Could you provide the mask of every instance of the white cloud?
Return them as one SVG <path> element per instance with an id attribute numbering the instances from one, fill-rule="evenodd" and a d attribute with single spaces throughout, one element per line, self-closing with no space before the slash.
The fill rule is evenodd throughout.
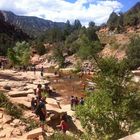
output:
<path id="1" fill-rule="evenodd" d="M 74 3 L 71 3 L 64 0 L 0 0 L 0 9 L 5 10 L 10 10 L 16 14 L 30 16 L 34 16 L 41 17 L 54 21 L 60 22 L 64 22 L 68 19 L 73 22 L 75 18 L 76 19 L 79 19 L 82 23 L 84 25 L 89 25 L 87 24 L 91 21 L 95 21 L 98 24 L 100 24 L 106 21 L 112 11 L 120 11 L 122 7 L 122 4 L 116 0 L 91 0 L 78 0 Z M 86 4 L 87 6 L 87 7 L 85 6 Z"/>

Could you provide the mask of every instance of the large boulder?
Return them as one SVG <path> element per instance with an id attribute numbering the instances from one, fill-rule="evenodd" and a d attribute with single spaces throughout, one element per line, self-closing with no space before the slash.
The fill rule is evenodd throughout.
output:
<path id="1" fill-rule="evenodd" d="M 8 115 L 4 114 L 2 120 L 4 124 L 6 123 L 10 124 L 11 121 L 12 123 L 12 117 Z"/>
<path id="2" fill-rule="evenodd" d="M 35 94 L 28 94 L 27 97 L 27 101 L 30 102 L 31 102 L 32 98 L 36 98 Z"/>
<path id="3" fill-rule="evenodd" d="M 118 140 L 140 140 L 140 132 L 137 132 L 137 133 L 130 135 L 120 139 Z"/>
<path id="4" fill-rule="evenodd" d="M 1 131 L 0 134 L 0 139 L 3 138 L 7 137 L 6 136 L 6 132 L 5 131 Z"/>
<path id="5" fill-rule="evenodd" d="M 4 130 L 0 131 L 0 139 L 5 138 L 10 138 L 12 135 L 13 128 L 11 127 L 9 126 L 11 125 L 9 125 L 5 124 L 7 125 L 3 125 L 3 129 Z"/>
<path id="6" fill-rule="evenodd" d="M 30 90 L 24 91 L 15 91 L 17 90 L 8 92 L 8 95 L 11 97 L 25 97 L 29 94 L 32 94 L 33 92 L 33 90 L 31 88 Z"/>
<path id="7" fill-rule="evenodd" d="M 18 119 L 14 119 L 12 123 L 13 123 L 14 127 L 17 126 L 19 126 L 21 123 L 22 122 Z"/>
<path id="8" fill-rule="evenodd" d="M 3 117 L 3 112 L 0 112 L 0 119 L 4 118 Z"/>
<path id="9" fill-rule="evenodd" d="M 36 128 L 38 129 L 35 129 L 31 131 L 27 134 L 27 139 L 33 139 L 38 138 L 41 134 L 42 136 L 42 129 L 40 128 Z"/>
<path id="10" fill-rule="evenodd" d="M 28 100 L 27 102 L 27 97 L 14 97 L 10 99 L 12 102 L 20 105 L 26 108 L 27 109 L 31 109 L 31 104 Z"/>
<path id="11" fill-rule="evenodd" d="M 14 128 L 14 130 L 12 132 L 13 137 L 20 136 L 22 135 L 22 133 L 20 129 L 18 128 Z"/>
<path id="12" fill-rule="evenodd" d="M 10 86 L 6 84 L 7 85 L 5 85 L 2 87 L 6 90 L 11 90 L 11 86 Z"/>

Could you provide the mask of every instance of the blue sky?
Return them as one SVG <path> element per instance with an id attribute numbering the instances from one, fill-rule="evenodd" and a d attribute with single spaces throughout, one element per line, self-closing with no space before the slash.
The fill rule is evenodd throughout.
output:
<path id="1" fill-rule="evenodd" d="M 138 2 L 140 2 L 140 0 L 117 0 L 121 3 L 122 3 L 123 6 L 122 11 L 124 12 L 128 10 L 129 9 Z M 72 3 L 73 3 L 77 0 L 64 0 Z M 93 1 L 98 1 L 96 0 L 95 0 Z"/>
<path id="2" fill-rule="evenodd" d="M 140 2 L 140 0 L 119 0 L 119 3 L 120 1 L 123 5 L 122 11 L 127 11 L 129 9 L 138 2 Z"/>
<path id="3" fill-rule="evenodd" d="M 109 16 L 113 11 L 118 12 L 122 11 L 125 12 L 140 0 L 0 0 L 0 9 L 3 10 L 11 11 L 18 15 L 30 16 L 34 16 L 54 21 L 59 22 L 65 22 L 70 19 L 71 24 L 75 19 L 79 19 L 83 25 L 87 26 L 90 21 L 93 21 L 98 25 L 106 22 L 109 17 Z"/>

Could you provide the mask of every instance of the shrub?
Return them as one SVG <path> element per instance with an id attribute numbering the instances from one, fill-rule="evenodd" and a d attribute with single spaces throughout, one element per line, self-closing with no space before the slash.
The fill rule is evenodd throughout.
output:
<path id="1" fill-rule="evenodd" d="M 77 140 L 79 139 L 74 136 L 71 136 L 57 132 L 53 134 L 48 140 Z"/>
<path id="2" fill-rule="evenodd" d="M 10 102 L 8 102 L 5 107 L 6 111 L 6 113 L 16 118 L 21 118 L 22 114 L 22 109 L 15 105 L 14 105 Z"/>
<path id="3" fill-rule="evenodd" d="M 22 118 L 22 121 L 26 123 L 27 125 L 26 130 L 27 132 L 39 127 L 39 123 L 38 123 L 34 120 Z"/>
<path id="4" fill-rule="evenodd" d="M 22 109 L 10 102 L 6 95 L 4 93 L 0 93 L 0 107 L 4 107 L 7 114 L 8 114 L 16 118 L 21 118 L 22 114 Z"/>
<path id="5" fill-rule="evenodd" d="M 130 44 L 128 46 L 126 53 L 128 58 L 128 62 L 130 65 L 131 69 L 135 69 L 139 67 L 140 65 L 140 37 L 134 37 L 136 38 L 132 38 Z"/>
<path id="6" fill-rule="evenodd" d="M 107 140 L 118 139 L 127 135 L 134 132 L 139 129 L 138 123 L 139 125 L 140 110 L 139 112 L 140 104 L 140 97 L 138 89 L 136 85 L 131 80 L 131 75 L 129 70 L 129 66 L 127 65 L 126 61 L 118 61 L 114 58 L 104 58 L 99 61 L 98 60 L 101 70 L 94 75 L 94 83 L 95 81 L 97 85 L 97 89 L 94 92 L 90 93 L 86 99 L 85 104 L 84 106 L 79 106 L 76 111 L 78 118 L 80 118 L 81 122 L 87 133 L 93 136 L 98 140 L 107 139 Z"/>
<path id="7" fill-rule="evenodd" d="M 0 93 L 0 107 L 6 107 L 4 106 L 8 103 L 6 102 L 9 102 L 8 97 L 7 99 L 7 95 L 6 97 L 4 93 Z"/>

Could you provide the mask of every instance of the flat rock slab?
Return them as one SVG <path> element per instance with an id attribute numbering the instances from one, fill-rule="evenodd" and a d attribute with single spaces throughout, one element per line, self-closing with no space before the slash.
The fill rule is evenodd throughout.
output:
<path id="1" fill-rule="evenodd" d="M 57 104 L 57 100 L 52 98 L 46 98 L 46 102 L 49 104 Z"/>
<path id="2" fill-rule="evenodd" d="M 138 132 L 132 135 L 128 136 L 127 136 L 123 138 L 119 139 L 120 140 L 140 140 L 140 132 Z"/>
<path id="3" fill-rule="evenodd" d="M 6 123 L 10 123 L 12 121 L 12 117 L 9 115 L 4 114 L 2 119 L 4 124 Z"/>
<path id="4" fill-rule="evenodd" d="M 37 85 L 31 84 L 27 84 L 26 88 L 31 89 L 36 89 L 37 87 Z"/>
<path id="5" fill-rule="evenodd" d="M 2 80 L 4 81 L 0 82 L 0 85 L 3 87 L 7 85 L 11 87 L 12 88 L 17 88 L 21 87 L 26 86 L 26 83 L 22 81 L 18 81 L 10 80 Z"/>
<path id="6" fill-rule="evenodd" d="M 33 90 L 29 90 L 27 91 L 12 91 L 8 92 L 8 95 L 11 97 L 25 97 L 29 94 L 33 94 Z"/>
<path id="7" fill-rule="evenodd" d="M 41 85 L 45 84 L 49 84 L 51 82 L 47 80 L 37 80 L 32 83 L 35 85 L 41 84 Z"/>
<path id="8" fill-rule="evenodd" d="M 28 109 L 31 109 L 31 103 L 27 101 L 27 97 L 14 97 L 10 99 L 13 103 L 16 103 L 22 105 Z"/>
<path id="9" fill-rule="evenodd" d="M 31 102 L 32 98 L 36 98 L 36 95 L 34 94 L 28 94 L 26 100 L 26 101 Z"/>
<path id="10" fill-rule="evenodd" d="M 42 136 L 42 129 L 40 128 L 36 128 L 38 129 L 35 129 L 31 131 L 27 134 L 27 139 L 31 139 L 38 138 L 41 134 Z"/>

